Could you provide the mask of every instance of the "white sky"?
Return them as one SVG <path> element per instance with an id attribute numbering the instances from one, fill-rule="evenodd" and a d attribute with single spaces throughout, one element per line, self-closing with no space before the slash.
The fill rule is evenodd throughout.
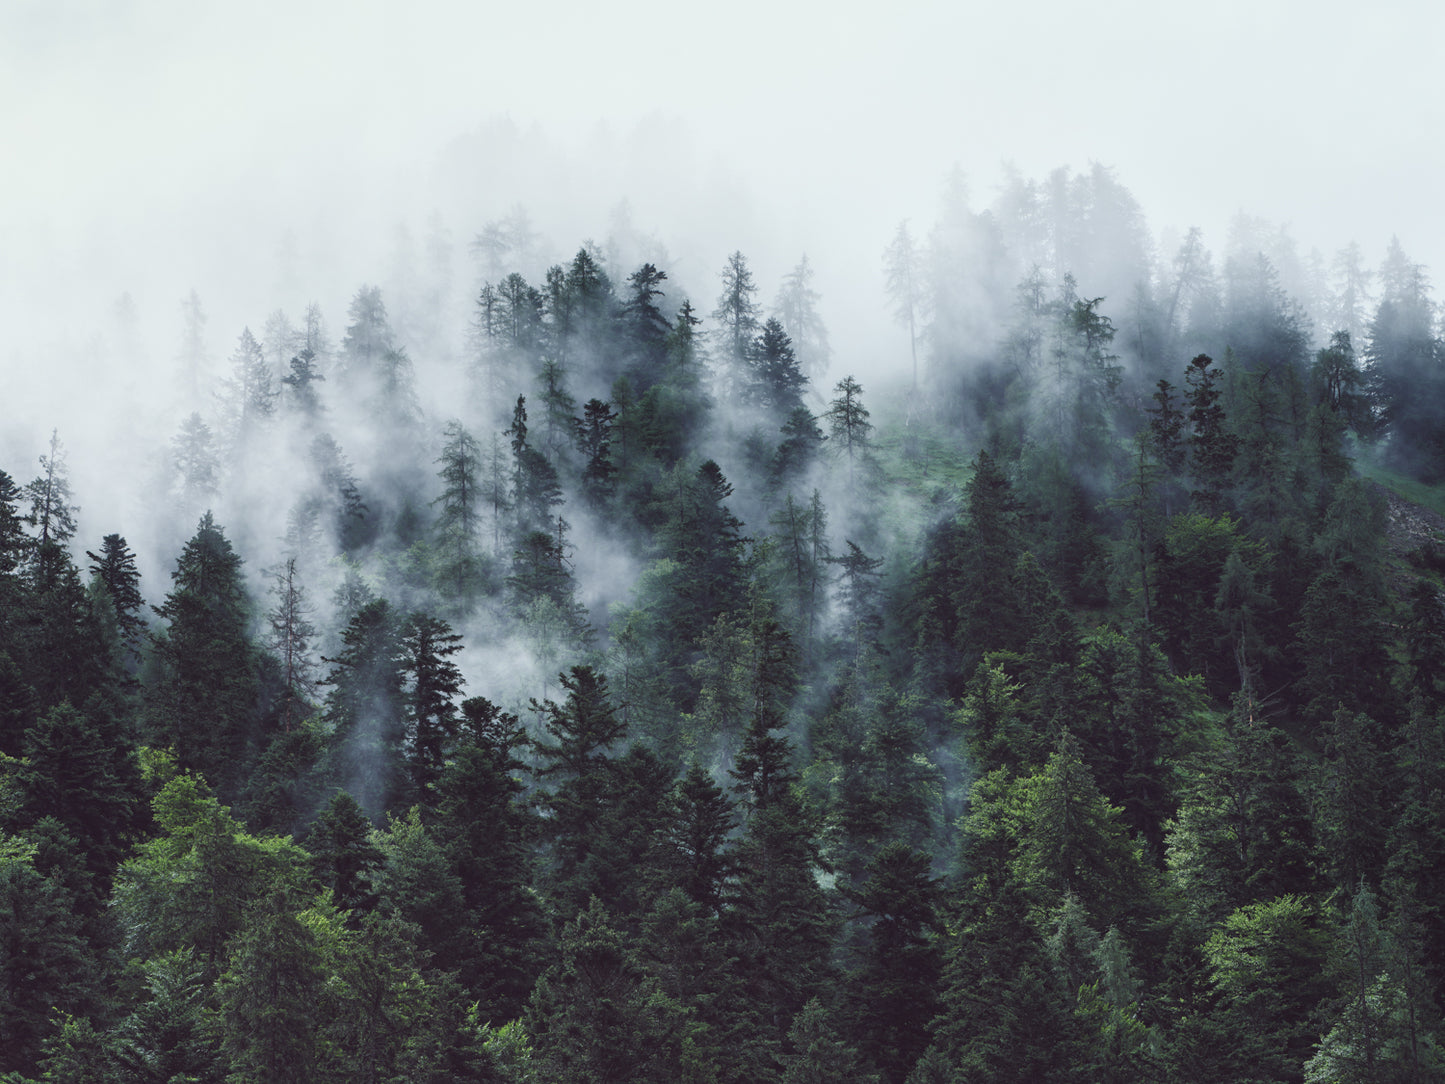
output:
<path id="1" fill-rule="evenodd" d="M 1392 233 L 1438 277 L 1445 272 L 1445 218 L 1437 205 L 1445 158 L 1445 4 L 1243 0 L 1187 5 L 1163 2 L 903 3 L 891 6 L 751 0 L 716 5 L 554 0 L 541 4 L 277 0 L 0 0 L 0 456 L 7 426 L 49 429 L 56 400 L 36 389 L 108 320 L 115 297 L 130 290 L 149 325 L 148 349 L 168 360 L 179 346 L 179 300 L 195 286 L 212 314 L 211 349 L 224 358 L 244 322 L 257 327 L 272 308 L 277 249 L 289 228 L 304 256 L 331 252 L 333 281 L 305 283 L 308 297 L 284 302 L 289 313 L 318 296 L 338 334 L 348 296 L 383 273 L 373 264 L 402 217 L 419 237 L 432 209 L 454 214 L 470 195 L 439 183 L 447 141 L 506 116 L 556 167 L 497 160 L 477 182 L 477 223 L 521 200 L 541 219 L 549 202 L 574 208 L 581 233 L 553 238 L 564 248 L 607 231 L 604 209 L 630 194 L 635 222 L 702 269 L 716 269 L 731 248 L 788 253 L 758 275 L 769 300 L 777 278 L 805 249 L 818 268 L 841 365 L 864 364 L 848 352 L 878 348 L 860 322 L 887 318 L 855 297 L 878 296 L 879 255 L 899 219 L 930 223 L 945 173 L 957 163 L 969 174 L 978 206 L 989 202 L 1006 159 L 1030 176 L 1102 161 L 1134 192 L 1155 230 L 1201 225 L 1217 253 L 1237 209 L 1289 226 L 1305 252 L 1359 240 L 1374 261 Z M 691 214 L 718 235 L 693 253 L 669 230 Z M 461 259 L 475 223 L 450 220 Z"/>

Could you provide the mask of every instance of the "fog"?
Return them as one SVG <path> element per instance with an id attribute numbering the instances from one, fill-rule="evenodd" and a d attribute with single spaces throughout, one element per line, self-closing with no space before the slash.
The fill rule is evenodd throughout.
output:
<path id="1" fill-rule="evenodd" d="M 472 303 L 487 271 L 471 243 L 486 224 L 523 209 L 538 237 L 522 272 L 532 281 L 588 240 L 618 248 L 617 284 L 643 258 L 669 269 L 669 298 L 711 312 L 727 253 L 746 252 L 765 307 L 803 254 L 811 260 L 834 355 L 822 389 L 847 372 L 870 384 L 909 370 L 909 343 L 884 298 L 881 255 L 902 220 L 927 237 L 949 177 L 959 170 L 975 210 L 990 206 L 1010 171 L 1040 179 L 1057 167 L 1108 166 L 1140 202 L 1162 260 L 1191 225 L 1219 257 L 1241 210 L 1326 256 L 1357 240 L 1373 265 L 1394 233 L 1428 269 L 1443 266 L 1445 232 L 1433 185 L 1443 167 L 1435 56 L 1445 14 L 1418 4 L 1222 4 L 1195 15 L 1144 2 L 998 8 L 922 2 L 856 19 L 837 10 L 750 2 L 700 10 L 653 3 L 480 8 L 434 2 L 410 5 L 264 2 L 229 8 L 161 0 L 19 2 L 0 12 L 0 376 L 0 466 L 24 482 L 54 427 L 67 448 L 85 541 L 117 528 L 130 533 L 153 590 L 177 539 L 142 539 L 147 476 L 187 410 L 215 407 L 187 401 L 180 376 L 184 300 L 194 291 L 202 305 L 203 388 L 223 376 L 243 327 L 260 337 L 269 314 L 282 309 L 293 323 L 316 301 L 336 342 L 360 286 L 378 284 L 416 365 L 423 410 L 446 418 Z M 430 334 L 419 328 L 418 282 L 433 291 Z"/>

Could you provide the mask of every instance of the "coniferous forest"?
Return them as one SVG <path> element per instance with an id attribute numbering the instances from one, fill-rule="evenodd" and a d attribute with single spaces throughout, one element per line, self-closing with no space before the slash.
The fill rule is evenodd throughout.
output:
<path id="1" fill-rule="evenodd" d="M 109 1084 L 395 1082 L 1416 1082 L 1445 1080 L 1445 527 L 1445 344 L 1426 271 L 1394 240 L 1376 267 L 1357 248 L 1304 258 L 1281 231 L 1241 217 L 1217 254 L 1199 231 L 1156 245 L 1134 198 L 1108 168 L 1010 180 L 986 208 L 950 188 L 930 229 L 901 225 L 868 273 L 896 318 L 895 354 L 868 374 L 837 371 L 812 263 L 763 283 L 739 250 L 703 274 L 608 239 L 547 264 L 520 208 L 488 225 L 471 246 L 481 271 L 459 319 L 421 277 L 397 298 L 358 282 L 346 312 L 257 312 L 215 374 L 202 365 L 200 298 L 186 301 L 176 384 L 188 404 L 110 484 L 134 491 L 136 518 L 83 537 L 64 430 L 0 473 L 0 1080 Z"/>

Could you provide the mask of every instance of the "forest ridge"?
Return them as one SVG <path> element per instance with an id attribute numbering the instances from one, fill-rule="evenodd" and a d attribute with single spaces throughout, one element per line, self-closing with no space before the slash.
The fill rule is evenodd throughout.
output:
<path id="1" fill-rule="evenodd" d="M 377 286 L 356 289 L 337 340 L 318 306 L 241 331 L 222 378 L 208 380 L 200 298 L 185 301 L 173 435 L 125 479 L 143 520 L 85 540 L 61 432 L 0 491 L 0 1082 L 447 1081 L 1358 1082 L 1445 1080 L 1445 538 L 1391 547 L 1377 479 L 1418 496 L 1445 482 L 1445 347 L 1428 277 L 1395 240 L 1377 269 L 1355 247 L 1303 259 L 1284 232 L 1241 217 L 1218 263 L 1195 229 L 1159 256 L 1137 203 L 1107 168 L 1010 181 L 981 211 L 953 184 L 930 231 L 901 224 L 881 254 L 880 300 L 897 319 L 897 363 L 886 378 L 839 376 L 807 256 L 766 296 L 741 250 L 709 282 L 684 284 L 660 245 L 615 236 L 535 272 L 543 245 L 520 208 L 488 224 L 471 245 L 481 273 L 464 321 L 448 320 L 437 282 L 409 282 L 394 312 Z M 136 554 L 127 538 L 177 539 L 171 553 Z"/>

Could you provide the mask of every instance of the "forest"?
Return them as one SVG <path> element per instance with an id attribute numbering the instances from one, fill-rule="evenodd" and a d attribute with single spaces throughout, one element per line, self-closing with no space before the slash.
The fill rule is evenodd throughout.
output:
<path id="1" fill-rule="evenodd" d="M 519 206 L 476 235 L 466 313 L 454 318 L 422 275 L 393 296 L 360 282 L 345 313 L 257 313 L 217 372 L 204 365 L 201 299 L 182 305 L 169 430 L 109 464 L 108 486 L 135 494 L 136 519 L 83 538 L 64 431 L 0 473 L 0 1081 L 112 1084 L 398 1082 L 1418 1082 L 1445 1080 L 1445 346 L 1427 272 L 1393 239 L 1376 267 L 1359 247 L 1305 256 L 1285 230 L 1240 215 L 1218 257 L 1198 229 L 1161 243 L 1114 172 L 1097 166 L 1008 181 L 985 208 L 951 182 L 929 229 L 901 224 L 867 274 L 896 322 L 895 356 L 862 378 L 836 370 L 815 269 L 805 255 L 776 285 L 758 282 L 743 250 L 686 276 L 661 246 L 613 236 L 550 262 Z"/>

